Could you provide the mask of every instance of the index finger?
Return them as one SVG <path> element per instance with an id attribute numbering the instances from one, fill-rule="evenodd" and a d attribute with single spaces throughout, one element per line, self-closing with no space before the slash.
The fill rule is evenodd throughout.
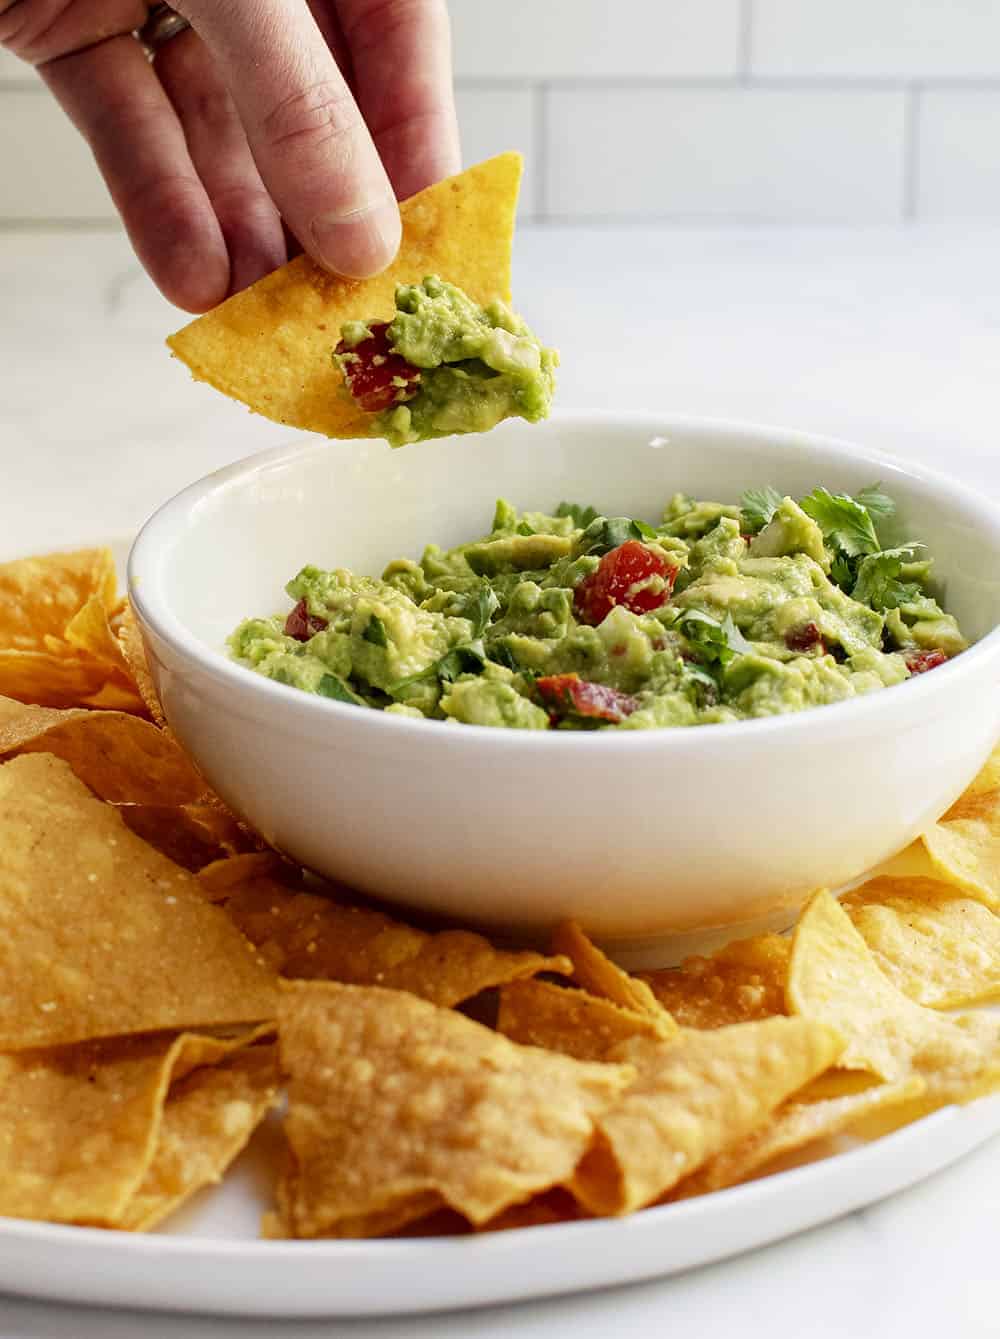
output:
<path id="1" fill-rule="evenodd" d="M 307 6 L 282 0 L 183 0 L 181 7 L 215 57 L 242 120 L 259 172 L 286 222 L 312 257 L 325 267 L 352 278 L 366 277 L 383 269 L 397 253 L 401 232 L 398 207 L 387 175 L 357 105 Z"/>

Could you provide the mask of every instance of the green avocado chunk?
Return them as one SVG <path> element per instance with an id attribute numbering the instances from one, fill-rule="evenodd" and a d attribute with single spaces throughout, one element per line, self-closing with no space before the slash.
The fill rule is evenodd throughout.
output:
<path id="1" fill-rule="evenodd" d="M 397 717 L 522 730 L 646 730 L 729 723 L 817 708 L 898 685 L 962 652 L 967 645 L 956 620 L 938 604 L 931 582 L 932 562 L 918 543 L 883 549 L 877 530 L 893 505 L 876 486 L 852 498 L 818 489 L 801 503 L 769 487 L 744 496 L 742 506 L 674 495 L 657 525 L 629 517 L 601 515 L 594 507 L 564 502 L 551 511 L 521 511 L 501 498 L 488 532 L 448 550 L 429 544 L 420 559 L 396 558 L 379 577 L 306 565 L 287 585 L 291 611 L 244 620 L 228 640 L 231 656 L 248 670 L 349 708 L 378 709 Z M 413 331 L 411 351 L 425 360 L 451 350 L 447 335 Z"/>

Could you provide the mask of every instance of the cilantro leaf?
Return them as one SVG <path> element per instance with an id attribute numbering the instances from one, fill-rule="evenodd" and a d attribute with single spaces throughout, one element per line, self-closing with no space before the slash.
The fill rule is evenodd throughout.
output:
<path id="1" fill-rule="evenodd" d="M 559 503 L 555 513 L 555 517 L 572 517 L 575 528 L 586 529 L 600 514 L 591 506 L 582 507 L 578 504 L 564 501 Z"/>
<path id="2" fill-rule="evenodd" d="M 863 504 L 846 494 L 832 494 L 821 486 L 800 500 L 799 507 L 819 525 L 825 540 L 849 557 L 877 553 L 881 547 L 876 533 L 872 516 Z"/>
<path id="3" fill-rule="evenodd" d="M 881 481 L 863 489 L 854 495 L 856 501 L 862 505 L 874 519 L 888 518 L 895 513 L 896 505 L 893 499 L 883 492 Z"/>
<path id="4" fill-rule="evenodd" d="M 363 706 L 367 705 L 361 697 L 356 694 L 338 677 L 330 673 L 324 673 L 319 682 L 316 689 L 317 694 L 333 700 L 349 704 Z"/>
<path id="5" fill-rule="evenodd" d="M 386 647 L 389 643 L 384 623 L 378 616 L 372 615 L 364 629 L 362 639 L 378 647 Z"/>
<path id="6" fill-rule="evenodd" d="M 908 603 L 922 594 L 922 588 L 918 582 L 900 580 L 903 565 L 911 559 L 915 551 L 925 546 L 916 542 L 907 545 L 864 557 L 858 567 L 856 580 L 851 594 L 854 599 L 869 605 L 874 609 L 882 611 Z"/>
<path id="7" fill-rule="evenodd" d="M 588 555 L 602 556 L 630 540 L 638 540 L 643 541 L 657 538 L 656 531 L 644 522 L 625 517 L 606 518 L 599 516 L 586 527 L 580 541 L 579 556 Z"/>
<path id="8" fill-rule="evenodd" d="M 483 634 L 494 614 L 500 606 L 500 602 L 494 590 L 487 581 L 481 581 L 476 591 L 469 596 L 460 609 L 460 615 L 472 623 L 472 641 L 478 640 Z"/>
<path id="9" fill-rule="evenodd" d="M 721 624 L 709 615 L 692 608 L 682 614 L 676 625 L 688 642 L 691 649 L 701 664 L 723 669 L 738 655 L 753 653 L 753 646 L 743 637 L 729 613 Z"/>
<path id="10" fill-rule="evenodd" d="M 529 536 L 535 534 L 535 532 L 531 525 L 524 521 L 520 521 L 516 527 L 515 532 L 517 535 L 524 536 Z"/>
<path id="11" fill-rule="evenodd" d="M 768 485 L 766 488 L 746 490 L 740 498 L 741 518 L 741 532 L 755 535 L 770 521 L 783 500 L 783 496 Z"/>
<path id="12" fill-rule="evenodd" d="M 830 576 L 834 583 L 848 594 L 855 586 L 857 562 L 849 558 L 841 552 L 834 557 L 831 567 Z"/>

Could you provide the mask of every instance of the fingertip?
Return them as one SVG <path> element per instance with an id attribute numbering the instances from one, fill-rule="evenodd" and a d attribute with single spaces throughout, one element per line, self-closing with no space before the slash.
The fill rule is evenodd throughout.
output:
<path id="1" fill-rule="evenodd" d="M 316 216 L 311 226 L 313 257 L 325 268 L 346 278 L 363 279 L 380 273 L 394 260 L 401 242 L 402 228 L 398 205 L 394 198 L 386 197 L 372 205 L 345 213 L 329 213 Z"/>

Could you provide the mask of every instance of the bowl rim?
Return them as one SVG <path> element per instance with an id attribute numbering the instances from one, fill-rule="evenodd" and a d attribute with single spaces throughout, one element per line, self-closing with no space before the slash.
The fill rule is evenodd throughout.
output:
<path id="1" fill-rule="evenodd" d="M 152 575 L 160 566 L 164 541 L 208 500 L 260 471 L 330 447 L 328 439 L 306 435 L 285 444 L 260 451 L 206 475 L 165 501 L 144 523 L 129 550 L 126 591 L 139 621 L 222 688 L 239 693 L 242 700 L 256 699 L 273 722 L 276 709 L 311 735 L 324 720 L 332 730 L 344 726 L 390 732 L 401 742 L 407 735 L 429 746 L 435 739 L 453 748 L 587 750 L 625 747 L 630 750 L 698 747 L 693 741 L 703 738 L 717 744 L 763 741 L 777 732 L 793 740 L 828 729 L 839 732 L 853 723 L 863 726 L 874 713 L 911 708 L 915 712 L 977 673 L 991 660 L 1000 661 L 1000 623 L 967 650 L 930 673 L 893 686 L 888 700 L 881 691 L 784 714 L 697 727 L 620 731 L 532 731 L 463 724 L 460 729 L 439 730 L 449 722 L 422 720 L 353 706 L 295 690 L 257 674 L 199 642 L 171 609 L 146 596 L 158 586 Z M 633 427 L 654 437 L 676 432 L 721 433 L 779 446 L 828 450 L 864 465 L 906 476 L 972 512 L 1000 535 L 1000 500 L 995 502 L 937 469 L 840 438 L 789 427 L 739 420 L 643 410 L 564 409 L 555 411 L 548 422 L 571 429 L 577 426 Z"/>

